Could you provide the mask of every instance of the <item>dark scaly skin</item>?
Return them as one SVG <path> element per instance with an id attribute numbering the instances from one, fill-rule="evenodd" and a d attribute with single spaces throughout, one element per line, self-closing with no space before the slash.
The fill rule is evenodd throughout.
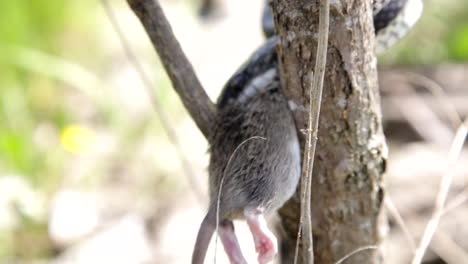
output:
<path id="1" fill-rule="evenodd" d="M 246 62 L 229 80 L 223 89 L 219 97 L 217 104 L 218 108 L 222 108 L 229 103 L 233 102 L 243 90 L 249 82 L 256 77 L 272 68 L 276 69 L 278 64 L 277 59 L 277 54 L 275 48 L 278 39 L 275 37 L 270 39 L 258 49 L 252 55 Z"/>
<path id="2" fill-rule="evenodd" d="M 376 34 L 383 28 L 385 28 L 398 14 L 404 6 L 408 0 L 374 0 L 373 2 L 374 22 L 374 26 Z M 268 38 L 275 35 L 275 30 L 274 26 L 273 17 L 269 4 L 269 0 L 267 0 L 265 6 L 263 13 L 262 20 L 262 28 L 265 36 Z"/>
<path id="3" fill-rule="evenodd" d="M 374 16 L 374 25 L 375 33 L 378 34 L 380 30 L 388 26 L 391 21 L 396 18 L 398 14 L 402 9 L 407 2 L 409 0 L 392 0 L 385 6 L 375 15 Z"/>

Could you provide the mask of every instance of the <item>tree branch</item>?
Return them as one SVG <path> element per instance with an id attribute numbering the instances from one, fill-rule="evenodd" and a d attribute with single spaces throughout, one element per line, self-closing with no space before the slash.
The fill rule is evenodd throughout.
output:
<path id="1" fill-rule="evenodd" d="M 171 81 L 174 88 L 181 99 L 185 107 L 200 130 L 208 140 L 211 138 L 212 128 L 215 116 L 215 106 L 206 93 L 196 75 L 190 63 L 186 57 L 173 33 L 169 23 L 166 18 L 158 0 L 126 0 L 133 11 L 139 18 L 152 42 L 154 47 L 158 54 Z"/>

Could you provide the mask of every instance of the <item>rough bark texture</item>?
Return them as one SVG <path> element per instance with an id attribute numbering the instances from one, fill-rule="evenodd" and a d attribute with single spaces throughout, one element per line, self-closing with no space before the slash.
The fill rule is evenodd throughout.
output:
<path id="1" fill-rule="evenodd" d="M 382 175 L 385 170 L 386 154 L 386 147 L 381 125 L 381 116 L 377 80 L 376 59 L 373 52 L 374 38 L 371 1 L 340 0 L 331 2 L 330 11 L 330 31 L 326 70 L 312 187 L 312 204 L 315 264 L 334 263 L 345 255 L 362 246 L 379 245 L 386 225 L 382 212 L 384 191 L 382 185 Z M 280 37 L 279 53 L 282 83 L 291 104 L 296 106 L 295 117 L 298 130 L 306 128 L 309 91 L 317 46 L 318 10 L 319 0 L 273 0 L 272 5 L 277 31 Z M 292 263 L 299 219 L 299 200 L 295 197 L 280 212 L 285 235 L 282 251 L 282 263 Z M 351 256 L 345 263 L 383 263 L 381 252 L 377 250 L 367 250 Z M 302 255 L 299 263 L 304 263 Z"/>

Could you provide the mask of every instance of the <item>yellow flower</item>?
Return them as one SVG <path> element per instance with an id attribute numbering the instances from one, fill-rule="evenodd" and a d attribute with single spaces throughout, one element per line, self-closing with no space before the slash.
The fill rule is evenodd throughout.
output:
<path id="1" fill-rule="evenodd" d="M 78 125 L 74 124 L 75 125 L 69 125 L 64 128 L 61 133 L 61 143 L 64 148 L 65 149 L 73 153 L 82 154 L 91 150 L 95 143 L 96 139 L 96 134 L 91 130 L 83 126 Z"/>

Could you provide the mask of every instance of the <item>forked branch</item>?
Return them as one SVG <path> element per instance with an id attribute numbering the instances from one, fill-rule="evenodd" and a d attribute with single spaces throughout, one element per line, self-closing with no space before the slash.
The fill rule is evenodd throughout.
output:
<path id="1" fill-rule="evenodd" d="M 158 0 L 126 0 L 133 11 L 139 18 L 152 42 L 153 46 L 157 52 L 171 81 L 174 88 L 181 99 L 185 107 L 200 130 L 208 140 L 211 138 L 211 127 L 214 121 L 215 113 L 215 106 L 206 93 L 196 75 L 189 61 L 182 50 L 179 43 L 173 33 L 170 25 L 166 18 Z"/>

